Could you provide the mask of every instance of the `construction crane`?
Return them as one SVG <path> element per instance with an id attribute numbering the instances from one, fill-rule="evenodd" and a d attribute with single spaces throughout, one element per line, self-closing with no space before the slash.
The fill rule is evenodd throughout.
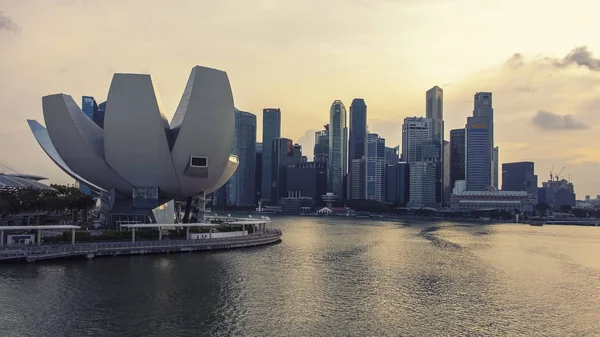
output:
<path id="1" fill-rule="evenodd" d="M 566 167 L 567 166 L 563 166 L 563 167 L 559 173 L 557 174 L 556 175 L 556 180 L 558 181 L 561 176 L 561 175 L 565 169 Z"/>
<path id="2" fill-rule="evenodd" d="M 554 177 L 553 173 L 554 169 L 554 165 L 552 165 L 552 167 L 550 171 L 550 181 L 553 181 Z"/>

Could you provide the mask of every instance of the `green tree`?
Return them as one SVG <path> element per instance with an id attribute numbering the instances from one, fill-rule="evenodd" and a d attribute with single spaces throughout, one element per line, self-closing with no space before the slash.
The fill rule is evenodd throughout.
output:
<path id="1" fill-rule="evenodd" d="M 571 205 L 565 204 L 560 206 L 559 210 L 564 213 L 569 213 L 571 211 L 572 207 Z"/>

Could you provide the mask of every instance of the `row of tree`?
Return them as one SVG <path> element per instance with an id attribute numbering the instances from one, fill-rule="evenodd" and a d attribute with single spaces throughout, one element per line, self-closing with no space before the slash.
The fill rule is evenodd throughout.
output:
<path id="1" fill-rule="evenodd" d="M 4 215 L 21 213 L 26 212 L 50 212 L 63 214 L 67 211 L 74 213 L 84 212 L 85 214 L 94 207 L 95 201 L 92 197 L 83 193 L 76 187 L 55 184 L 51 184 L 55 191 L 45 191 L 33 189 L 20 189 L 0 194 L 0 214 Z"/>

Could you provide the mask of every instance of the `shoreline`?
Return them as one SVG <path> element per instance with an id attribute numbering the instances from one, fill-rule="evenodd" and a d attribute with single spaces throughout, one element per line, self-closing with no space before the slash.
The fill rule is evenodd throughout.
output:
<path id="1" fill-rule="evenodd" d="M 63 244 L 15 246 L 7 246 L 0 248 L 0 263 L 15 262 L 31 262 L 64 259 L 86 258 L 91 259 L 99 257 L 157 254 L 186 253 L 205 251 L 226 250 L 264 246 L 281 242 L 282 233 L 280 230 L 270 229 L 266 233 L 251 234 L 241 237 L 191 240 L 155 240 L 131 242 L 114 242 L 92 243 Z"/>

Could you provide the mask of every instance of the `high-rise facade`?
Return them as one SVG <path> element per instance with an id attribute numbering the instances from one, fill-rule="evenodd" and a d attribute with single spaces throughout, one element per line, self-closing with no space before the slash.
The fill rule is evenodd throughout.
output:
<path id="1" fill-rule="evenodd" d="M 105 117 L 106 105 L 106 101 L 99 104 L 97 112 L 94 116 L 93 120 L 99 127 L 103 129 L 104 127 L 104 121 Z"/>
<path id="2" fill-rule="evenodd" d="M 436 200 L 436 182 L 438 167 L 435 162 L 421 161 L 417 162 L 409 163 L 409 174 L 410 178 L 409 197 L 409 207 L 436 207 L 438 204 Z"/>
<path id="3" fill-rule="evenodd" d="M 297 197 L 306 197 L 311 198 L 318 204 L 322 204 L 322 196 L 326 194 L 327 174 L 327 164 L 324 162 L 304 162 L 306 163 L 292 164 L 288 165 L 287 170 L 287 195 Z"/>
<path id="4" fill-rule="evenodd" d="M 82 96 L 82 110 L 84 113 L 89 119 L 93 121 L 94 120 L 94 116 L 97 115 L 98 107 L 98 106 L 93 96 Z"/>
<path id="5" fill-rule="evenodd" d="M 491 126 L 487 117 L 469 117 L 467 121 L 466 130 L 466 185 L 467 191 L 483 191 L 492 186 L 492 147 L 489 146 L 489 129 Z"/>
<path id="6" fill-rule="evenodd" d="M 351 180 L 350 192 L 350 198 L 355 200 L 360 199 L 365 199 L 366 197 L 365 191 L 366 185 L 366 159 L 362 158 L 363 159 L 355 159 L 353 160 L 350 168 L 352 176 L 355 178 Z"/>
<path id="7" fill-rule="evenodd" d="M 271 190 L 270 199 L 272 204 L 278 204 L 281 198 L 286 196 L 287 188 L 287 166 L 293 164 L 298 164 L 302 162 L 302 155 L 301 146 L 297 144 L 293 144 L 292 140 L 285 138 L 277 138 L 272 141 L 271 178 Z M 263 159 L 264 157 L 264 143 L 263 145 Z"/>
<path id="8" fill-rule="evenodd" d="M 493 148 L 492 157 L 492 171 L 493 173 L 492 184 L 497 190 L 499 186 L 499 150 L 498 146 Z"/>
<path id="9" fill-rule="evenodd" d="M 261 198 L 266 201 L 270 201 L 272 186 L 271 187 L 272 178 L 272 168 L 273 140 L 277 139 L 281 137 L 281 111 L 277 108 L 268 108 L 263 110 L 263 123 L 262 140 L 263 148 L 262 179 Z M 278 200 L 271 200 L 276 203 Z"/>
<path id="10" fill-rule="evenodd" d="M 455 129 L 450 131 L 450 187 L 452 190 L 455 186 L 455 182 L 465 180 L 465 175 L 466 169 L 465 165 L 466 161 L 466 129 Z"/>
<path id="11" fill-rule="evenodd" d="M 245 207 L 250 206 L 255 204 L 255 169 L 256 147 L 256 116 L 251 113 L 242 111 L 235 109 L 234 120 L 235 124 L 232 154 L 237 155 L 239 160 L 239 164 L 236 171 L 227 183 L 229 185 L 227 189 L 227 202 L 229 206 Z"/>
<path id="12" fill-rule="evenodd" d="M 402 160 L 408 163 L 422 161 L 423 159 L 423 144 L 431 135 L 432 130 L 431 127 L 432 122 L 431 119 L 420 117 L 406 117 L 404 121 L 402 129 Z"/>
<path id="13" fill-rule="evenodd" d="M 323 130 L 315 132 L 314 158 L 312 159 L 316 162 L 322 162 L 327 163 L 329 160 L 329 124 L 325 125 Z"/>
<path id="14" fill-rule="evenodd" d="M 490 161 L 489 165 L 491 168 L 491 173 L 489 186 L 493 186 L 497 187 L 498 184 L 497 179 L 494 175 L 494 171 L 498 171 L 497 167 L 498 163 L 494 161 L 494 149 L 495 145 L 494 138 L 494 113 L 492 97 L 492 92 L 479 92 L 474 94 L 474 104 L 473 117 L 482 118 L 486 118 L 488 122 L 486 122 L 488 133 L 488 142 L 490 157 Z"/>
<path id="15" fill-rule="evenodd" d="M 448 205 L 450 201 L 451 194 L 450 177 L 450 142 L 445 140 L 444 139 L 443 146 L 442 164 L 443 166 L 442 170 L 443 178 L 442 182 L 443 184 L 443 193 L 444 197 L 443 199 L 444 205 Z"/>
<path id="16" fill-rule="evenodd" d="M 399 148 L 398 146 L 396 147 L 386 147 L 385 150 L 385 159 L 386 165 L 388 165 L 397 164 L 400 160 L 399 153 Z"/>
<path id="17" fill-rule="evenodd" d="M 348 177 L 347 181 L 350 191 L 350 198 L 352 198 L 351 193 L 352 181 L 353 177 L 351 168 L 353 159 L 361 159 L 365 154 L 365 142 L 367 134 L 367 107 L 363 99 L 359 98 L 355 98 L 350 105 L 350 116 L 349 118 L 350 122 L 348 148 Z"/>
<path id="18" fill-rule="evenodd" d="M 512 163 L 504 163 L 502 166 L 502 191 L 525 191 L 530 195 L 537 196 L 538 184 L 538 178 L 534 171 L 534 162 L 514 162 Z"/>
<path id="19" fill-rule="evenodd" d="M 345 196 L 344 189 L 344 181 L 347 170 L 347 143 L 348 131 L 346 121 L 346 110 L 344 104 L 339 100 L 335 100 L 331 106 L 330 110 L 329 139 L 328 186 L 328 190 L 338 197 L 341 201 Z"/>
<path id="20" fill-rule="evenodd" d="M 262 162 L 263 148 L 262 143 L 256 143 L 255 162 L 255 189 L 254 193 L 255 197 L 255 203 L 257 203 L 261 200 L 262 186 Z"/>
<path id="21" fill-rule="evenodd" d="M 400 163 L 391 164 L 386 166 L 385 181 L 385 201 L 400 206 L 406 206 L 409 201 L 410 193 L 409 189 L 410 185 L 410 169 L 408 163 L 404 162 L 398 162 Z"/>
<path id="22" fill-rule="evenodd" d="M 365 191 L 366 199 L 383 202 L 385 199 L 385 194 L 384 187 L 385 182 L 384 178 L 385 172 L 385 140 L 374 133 L 369 133 L 366 137 L 365 153 L 366 155 L 366 186 Z"/>
<path id="23" fill-rule="evenodd" d="M 439 86 L 435 86 L 426 92 L 426 118 L 432 119 L 432 137 L 436 137 L 440 142 L 443 141 L 444 135 L 443 105 L 443 91 Z"/>
<path id="24" fill-rule="evenodd" d="M 440 205 L 444 203 L 444 186 L 448 183 L 444 181 L 445 173 L 443 164 L 445 159 L 443 150 L 444 140 L 444 125 L 443 102 L 443 91 L 439 86 L 435 86 L 426 91 L 426 117 L 431 119 L 431 141 L 437 144 L 436 148 L 438 149 L 439 153 L 436 157 L 436 161 L 438 162 L 436 189 L 436 200 Z"/>

